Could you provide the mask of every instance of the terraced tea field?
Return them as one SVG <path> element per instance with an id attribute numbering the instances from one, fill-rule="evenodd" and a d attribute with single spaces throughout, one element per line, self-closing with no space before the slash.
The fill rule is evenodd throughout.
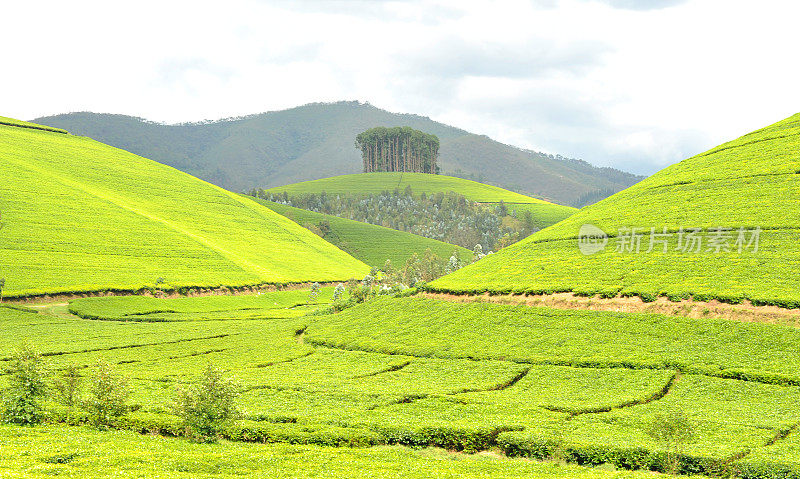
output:
<path id="1" fill-rule="evenodd" d="M 541 231 L 489 258 L 431 283 L 432 290 L 471 294 L 486 291 L 500 293 L 531 293 L 574 292 L 581 295 L 636 295 L 648 300 L 661 295 L 677 299 L 692 297 L 701 300 L 718 299 L 724 302 L 740 302 L 744 300 L 790 308 L 800 308 L 800 209 L 800 118 L 799 114 L 671 166 L 632 187 L 584 209 L 559 224 Z M 582 225 L 594 225 L 608 236 L 601 251 L 586 255 L 579 250 L 578 238 Z"/>
<path id="2" fill-rule="evenodd" d="M 330 230 L 323 238 L 354 257 L 371 266 L 382 267 L 388 258 L 394 266 L 402 266 L 413 253 L 421 255 L 428 249 L 441 258 L 448 259 L 457 251 L 459 259 L 465 263 L 473 262 L 473 253 L 465 248 L 410 233 L 361 222 L 315 212 L 256 198 L 252 199 L 301 225 L 316 225 L 323 221 L 329 222 Z"/>
<path id="3" fill-rule="evenodd" d="M 679 453 L 681 471 L 711 474 L 723 470 L 740 471 L 744 477 L 775 477 L 774 470 L 800 471 L 794 431 L 800 420 L 799 329 L 712 319 L 700 320 L 653 315 L 572 311 L 481 303 L 461 304 L 422 298 L 379 298 L 332 315 L 296 316 L 294 308 L 321 308 L 330 298 L 330 288 L 324 290 L 315 306 L 301 305 L 307 291 L 274 292 L 261 295 L 156 299 L 136 297 L 76 299 L 68 310 L 86 318 L 49 316 L 0 307 L 0 357 L 8 358 L 14 348 L 26 339 L 43 352 L 52 371 L 75 365 L 88 373 L 98 359 L 107 359 L 131 380 L 133 410 L 118 423 L 117 428 L 182 435 L 182 426 L 170 407 L 179 385 L 194 381 L 210 361 L 233 372 L 242 392 L 237 402 L 244 416 L 224 433 L 230 441 L 328 446 L 437 446 L 468 453 L 492 448 L 510 455 L 544 459 L 555 456 L 584 465 L 609 463 L 618 467 L 664 470 L 670 447 L 647 432 L 658 418 L 682 410 L 695 432 Z M 221 446 L 248 464 L 251 453 L 278 454 L 290 447 L 328 456 L 331 462 L 363 460 L 361 454 L 394 454 L 401 461 L 427 462 L 419 453 L 389 449 L 343 450 L 293 446 L 252 446 L 225 443 Z M 123 432 L 106 435 L 76 428 L 74 435 L 93 437 L 93 452 L 122 441 L 126 454 L 135 454 L 153 441 L 168 451 L 183 451 L 187 446 L 169 439 L 137 439 Z M 460 459 L 455 467 L 501 475 L 523 470 L 536 474 L 542 465 L 501 461 L 486 463 L 477 457 Z M 43 443 L 60 438 L 61 429 L 47 428 L 37 433 Z M 56 450 L 63 455 L 82 448 L 69 440 Z M 61 406 L 49 404 L 53 419 L 63 418 Z M 11 453 L 2 460 L 25 464 L 27 459 Z M 1 439 L 15 452 L 23 439 Z M 201 446 L 186 453 L 192 456 L 212 453 Z M 594 474 L 584 469 L 574 474 Z"/>
<path id="4" fill-rule="evenodd" d="M 374 195 L 386 191 L 403 190 L 410 186 L 414 195 L 452 191 L 478 203 L 494 204 L 503 201 L 516 211 L 519 216 L 525 211 L 530 211 L 537 226 L 544 227 L 557 223 L 578 211 L 577 209 L 552 203 L 493 186 L 455 177 L 417 173 L 378 172 L 339 176 L 297 183 L 268 189 L 266 193 L 279 194 L 286 193 L 290 196 L 325 193 L 335 195 Z"/>
<path id="5" fill-rule="evenodd" d="M 0 273 L 6 280 L 3 296 L 10 297 L 109 290 L 136 290 L 157 285 L 161 288 L 239 286 L 260 284 L 344 280 L 365 275 L 370 268 L 295 223 L 246 198 L 221 189 L 173 169 L 83 137 L 11 125 L 9 121 L 0 121 L 0 155 L 4 167 L 0 172 L 0 210 L 3 226 L 0 230 Z"/>

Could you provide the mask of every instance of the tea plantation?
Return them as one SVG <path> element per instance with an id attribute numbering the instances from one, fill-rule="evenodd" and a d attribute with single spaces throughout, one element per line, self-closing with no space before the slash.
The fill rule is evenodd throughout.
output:
<path id="1" fill-rule="evenodd" d="M 0 155 L 3 165 L 0 175 L 0 273 L 5 279 L 4 297 L 111 290 L 137 290 L 160 283 L 160 288 L 239 286 L 272 283 L 345 280 L 364 275 L 370 268 L 295 223 L 246 198 L 228 192 L 173 169 L 83 137 L 31 128 L 28 124 L 9 126 L 14 121 L 0 120 Z"/>
<path id="2" fill-rule="evenodd" d="M 640 296 L 647 301 L 663 295 L 677 300 L 692 297 L 703 301 L 713 299 L 736 303 L 744 300 L 792 308 L 800 307 L 800 208 L 800 118 L 799 114 L 666 168 L 639 183 L 594 205 L 587 207 L 560 223 L 537 233 L 491 257 L 432 283 L 432 290 L 470 294 L 485 292 L 542 294 L 571 291 L 581 295 Z M 595 238 L 601 251 L 580 251 L 578 239 L 582 225 L 592 225 L 608 236 Z"/>
<path id="3" fill-rule="evenodd" d="M 0 307 L 0 356 L 7 362 L 14 348 L 26 340 L 42 352 L 53 376 L 73 365 L 86 376 L 102 358 L 130 379 L 132 410 L 115 423 L 115 429 L 183 436 L 183 426 L 171 408 L 178 388 L 196 380 L 210 361 L 234 374 L 241 393 L 237 401 L 243 417 L 223 432 L 228 441 L 211 450 L 204 446 L 191 447 L 176 440 L 141 438 L 122 432 L 105 434 L 74 428 L 74 437 L 92 437 L 91 448 L 73 437 L 53 451 L 38 452 L 39 464 L 50 456 L 74 454 L 75 464 L 51 467 L 72 472 L 91 467 L 88 459 L 104 448 L 121 447 L 124 455 L 104 468 L 131 467 L 122 459 L 153 446 L 163 448 L 155 467 L 172 467 L 183 450 L 192 458 L 231 452 L 248 468 L 253 454 L 280 455 L 290 447 L 325 457 L 339 468 L 375 455 L 366 470 L 383 470 L 383 453 L 424 469 L 430 458 L 423 453 L 393 449 L 318 449 L 311 446 L 437 446 L 456 451 L 500 450 L 508 455 L 542 459 L 557 457 L 582 465 L 608 464 L 620 468 L 668 470 L 673 447 L 648 433 L 656 420 L 680 410 L 687 415 L 694 433 L 677 454 L 680 472 L 710 474 L 733 470 L 745 477 L 792 477 L 773 474 L 775 470 L 800 472 L 800 454 L 791 433 L 800 422 L 800 380 L 797 350 L 800 332 L 794 328 L 711 319 L 699 320 L 653 315 L 573 311 L 482 303 L 460 304 L 430 299 L 380 297 L 336 314 L 296 316 L 295 307 L 307 312 L 322 307 L 331 299 L 328 287 L 309 305 L 307 291 L 286 291 L 259 295 L 157 299 L 137 297 L 73 299 L 68 309 L 77 316 L 40 314 Z M 569 468 L 511 461 L 491 462 L 475 457 L 448 464 L 465 474 L 540 474 L 573 474 Z M 67 433 L 60 427 L 15 431 L 1 441 L 12 452 L 34 433 L 42 445 Z M 62 405 L 48 403 L 49 422 L 82 424 L 86 416 L 79 411 L 66 416 Z M 2 460 L 32 468 L 31 458 L 9 453 Z M 234 443 L 286 443 L 306 446 L 248 446 Z"/>

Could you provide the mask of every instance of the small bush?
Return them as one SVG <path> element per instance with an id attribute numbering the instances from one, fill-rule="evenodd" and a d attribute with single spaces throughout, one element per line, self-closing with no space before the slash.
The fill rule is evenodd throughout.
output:
<path id="1" fill-rule="evenodd" d="M 238 388 L 222 369 L 209 364 L 204 371 L 200 381 L 189 388 L 179 390 L 175 406 L 176 412 L 183 420 L 190 438 L 198 442 L 213 442 L 217 440 L 225 429 L 240 415 L 234 403 L 239 394 Z"/>
<path id="2" fill-rule="evenodd" d="M 16 351 L 7 370 L 9 377 L 9 387 L 5 392 L 3 418 L 5 422 L 21 425 L 33 425 L 42 421 L 44 413 L 41 403 L 46 396 L 47 391 L 45 381 L 44 365 L 41 355 L 31 347 L 26 345 Z"/>
<path id="3" fill-rule="evenodd" d="M 115 371 L 111 365 L 102 361 L 97 363 L 96 369 L 90 377 L 89 384 L 89 398 L 85 406 L 90 414 L 91 422 L 97 427 L 110 426 L 128 411 L 127 401 L 129 394 L 127 380 Z"/>
<path id="4" fill-rule="evenodd" d="M 76 406 L 80 403 L 81 390 L 82 382 L 82 378 L 79 374 L 79 367 L 73 364 L 62 371 L 55 379 L 53 383 L 53 390 L 57 401 L 67 407 L 67 414 L 66 421 L 69 422 L 72 410 Z"/>
<path id="5" fill-rule="evenodd" d="M 311 287 L 307 301 L 308 304 L 315 303 L 319 295 L 321 286 L 319 282 L 314 282 Z"/>
<path id="6" fill-rule="evenodd" d="M 664 468 L 664 472 L 675 474 L 679 473 L 681 468 L 680 453 L 684 444 L 692 440 L 695 437 L 694 426 L 686 415 L 681 411 L 671 411 L 665 414 L 657 414 L 653 419 L 647 432 L 652 437 L 663 444 L 668 451 L 665 461 Z"/>

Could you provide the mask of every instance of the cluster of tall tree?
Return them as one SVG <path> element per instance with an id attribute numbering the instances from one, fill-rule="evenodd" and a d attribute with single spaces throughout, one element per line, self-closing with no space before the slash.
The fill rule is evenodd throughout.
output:
<path id="1" fill-rule="evenodd" d="M 377 127 L 365 131 L 356 136 L 355 146 L 362 152 L 363 166 L 364 172 L 417 172 L 437 174 L 439 170 L 437 163 L 439 144 L 439 137 L 408 127 Z"/>

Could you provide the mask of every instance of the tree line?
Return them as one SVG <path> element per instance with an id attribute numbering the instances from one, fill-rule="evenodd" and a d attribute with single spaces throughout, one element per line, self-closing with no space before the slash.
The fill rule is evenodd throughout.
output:
<path id="1" fill-rule="evenodd" d="M 439 144 L 439 137 L 408 127 L 375 127 L 367 130 L 356 136 L 355 145 L 362 153 L 363 167 L 363 172 L 418 172 L 434 174 L 438 174 L 439 170 L 437 163 Z"/>
<path id="2" fill-rule="evenodd" d="M 250 190 L 249 195 L 307 210 L 399 230 L 471 249 L 479 243 L 484 251 L 498 250 L 524 238 L 539 230 L 530 211 L 516 212 L 513 207 L 502 202 L 490 205 L 478 204 L 453 191 L 414 195 L 410 185 L 403 190 L 397 189 L 369 195 L 330 195 L 326 193 L 289 196 L 287 192 L 277 194 L 258 189 Z M 322 222 L 311 230 L 323 237 L 330 231 L 330 225 Z"/>

